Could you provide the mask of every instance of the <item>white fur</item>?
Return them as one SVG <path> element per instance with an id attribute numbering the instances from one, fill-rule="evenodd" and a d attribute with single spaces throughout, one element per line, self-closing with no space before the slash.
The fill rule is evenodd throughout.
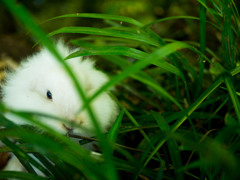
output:
<path id="1" fill-rule="evenodd" d="M 3 101 L 4 104 L 13 109 L 23 111 L 32 111 L 51 115 L 66 119 L 70 121 L 73 121 L 89 131 L 84 131 L 81 129 L 73 127 L 74 132 L 84 135 L 91 135 L 91 132 L 94 128 L 86 110 L 78 114 L 79 110 L 83 105 L 73 84 L 71 79 L 65 71 L 63 67 L 47 49 L 43 48 L 40 52 L 26 59 L 16 71 L 7 75 L 6 84 L 2 87 Z M 88 97 L 94 93 L 101 86 L 108 81 L 107 76 L 103 73 L 95 68 L 93 61 L 87 59 L 83 60 L 82 58 L 73 58 L 66 61 L 67 65 L 71 68 L 79 83 Z M 95 99 L 91 104 L 91 106 L 99 122 L 99 124 L 103 132 L 106 132 L 107 128 L 113 123 L 118 113 L 118 107 L 105 91 Z M 62 133 L 66 133 L 66 129 L 63 126 L 62 122 L 41 117 L 41 121 L 50 127 Z M 72 51 L 64 45 L 62 41 L 59 41 L 56 46 L 58 50 L 64 58 L 72 52 L 77 50 Z M 7 117 L 18 124 L 25 124 L 26 122 L 19 118 L 8 114 Z M 53 99 L 51 100 L 47 98 L 46 94 L 48 90 L 51 91 Z"/>

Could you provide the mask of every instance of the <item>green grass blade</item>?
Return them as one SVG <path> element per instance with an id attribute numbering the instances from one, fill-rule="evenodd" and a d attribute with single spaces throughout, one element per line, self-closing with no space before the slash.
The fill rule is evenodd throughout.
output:
<path id="1" fill-rule="evenodd" d="M 173 17 L 168 17 L 157 20 L 150 23 L 144 26 L 144 27 L 148 27 L 154 24 L 161 22 L 163 22 L 171 20 L 183 19 L 190 20 L 194 20 L 201 21 L 201 18 L 190 16 L 171 16 Z M 221 28 L 217 25 L 209 21 L 206 21 L 206 22 L 215 28 L 220 30 Z"/>
<path id="2" fill-rule="evenodd" d="M 48 170 L 52 173 L 54 178 L 51 179 L 64 179 L 64 178 L 66 179 L 65 175 L 63 174 L 65 173 L 61 173 L 63 172 L 59 170 L 56 166 L 56 164 L 54 164 L 47 159 L 46 157 L 39 153 L 33 153 L 34 157 L 40 161 L 44 166 Z"/>
<path id="3" fill-rule="evenodd" d="M 82 17 L 87 18 L 93 18 L 107 20 L 114 20 L 122 22 L 120 23 L 124 22 L 132 24 L 136 26 L 141 27 L 143 26 L 140 22 L 132 18 L 128 17 L 115 15 L 105 14 L 89 13 L 78 13 L 74 14 L 67 14 L 59 16 L 46 20 L 44 23 L 54 20 L 64 18 L 70 18 L 74 17 L 78 18 Z"/>
<path id="4" fill-rule="evenodd" d="M 105 36 L 116 37 L 134 40 L 141 42 L 142 42 L 155 46 L 159 46 L 159 43 L 154 39 L 148 37 L 145 32 L 140 30 L 136 30 L 135 32 L 125 31 L 116 30 L 108 29 L 104 29 L 88 27 L 64 27 L 49 33 L 49 36 L 52 36 L 57 34 L 66 33 L 71 33 L 88 34 Z"/>
<path id="5" fill-rule="evenodd" d="M 46 178 L 32 174 L 22 172 L 12 171 L 0 171 L 0 178 L 3 179 L 7 179 L 9 178 L 23 180 L 48 180 L 48 178 Z"/>
<path id="6" fill-rule="evenodd" d="M 232 10 L 234 19 L 236 24 L 237 34 L 238 38 L 240 35 L 240 18 L 239 14 L 238 9 L 234 1 L 232 0 L 231 0 L 232 6 Z"/>
<path id="7" fill-rule="evenodd" d="M 25 152 L 23 150 L 13 143 L 6 138 L 5 138 L 1 141 L 5 144 L 12 149 L 15 156 L 20 160 L 21 164 L 25 167 L 27 171 L 33 174 L 36 174 L 35 170 L 33 168 L 28 162 L 28 161 L 30 162 L 42 172 L 47 175 L 49 175 L 49 172 L 44 168 L 37 162 Z"/>
<path id="8" fill-rule="evenodd" d="M 171 101 L 176 105 L 177 105 L 180 110 L 182 110 L 183 109 L 179 102 L 177 101 L 176 100 L 176 99 L 167 92 L 163 87 L 159 86 L 159 84 L 148 80 L 148 79 L 143 77 L 136 74 L 132 74 L 134 75 L 129 75 L 132 77 L 149 86 L 150 87 L 151 87 L 159 93 L 162 97 Z"/>
<path id="9" fill-rule="evenodd" d="M 230 77 L 232 77 L 225 74 L 223 77 L 225 83 L 230 96 L 235 110 L 235 112 L 237 116 L 238 121 L 240 124 L 240 105 L 235 89 L 232 83 Z"/>
<path id="10" fill-rule="evenodd" d="M 183 80 L 184 78 L 180 70 L 175 66 L 171 64 L 166 61 L 158 60 L 160 61 L 153 62 L 152 64 L 157 66 L 174 74 L 182 78 Z"/>
<path id="11" fill-rule="evenodd" d="M 220 61 L 220 57 L 212 50 L 207 47 L 206 48 L 206 52 L 208 53 L 217 60 Z M 192 41 L 183 41 L 186 43 L 190 45 L 192 45 L 196 47 L 199 47 L 200 49 L 200 43 Z M 176 42 L 176 40 L 170 39 L 165 39 L 164 37 L 164 41 L 169 42 Z"/>
<path id="12" fill-rule="evenodd" d="M 238 74 L 239 72 L 240 74 L 240 66 L 238 66 L 235 68 L 230 72 L 232 76 L 234 76 Z"/>
<path id="13" fill-rule="evenodd" d="M 124 46 L 131 47 L 137 47 L 144 44 L 146 45 L 145 43 L 134 41 L 136 40 L 125 39 L 121 39 L 117 37 L 100 36 L 89 35 L 84 37 L 73 39 L 70 40 L 71 43 L 76 45 L 79 46 L 83 46 L 81 45 L 87 42 L 89 44 L 87 45 L 94 46 L 98 44 L 93 44 L 89 42 L 95 42 L 97 36 L 98 39 L 96 40 L 100 40 L 104 42 L 108 42 L 105 44 L 113 44 L 115 45 L 121 43 L 126 45 Z"/>
<path id="14" fill-rule="evenodd" d="M 224 79 L 220 78 L 216 81 L 203 93 L 202 94 L 188 109 L 183 111 L 183 116 L 172 126 L 172 130 L 173 132 L 177 130 L 186 119 L 190 116 L 193 111 L 197 109 L 200 104 L 209 96 L 212 92 L 218 88 L 223 81 L 223 80 Z"/>
<path id="15" fill-rule="evenodd" d="M 232 29 L 231 14 L 232 16 L 231 9 L 231 5 L 229 1 L 230 0 L 224 0 L 223 3 L 223 23 L 222 38 L 223 56 L 223 61 L 224 59 L 226 69 L 230 70 L 234 68 L 235 66 L 235 56 L 234 43 L 234 39 Z"/>
<path id="16" fill-rule="evenodd" d="M 133 48 L 117 46 L 106 46 L 102 47 L 92 47 L 89 49 L 83 49 L 75 52 L 66 57 L 65 59 L 68 59 L 81 56 L 98 55 L 119 55 L 131 57 L 135 59 L 143 59 L 146 55 L 147 57 L 147 53 L 144 52 Z"/>
<path id="17" fill-rule="evenodd" d="M 33 168 L 26 159 L 28 158 L 26 157 L 30 157 L 26 155 L 26 154 L 25 152 L 24 156 L 17 151 L 16 152 L 16 148 L 12 148 L 7 142 L 6 144 L 6 139 L 1 140 L 9 147 L 11 147 L 12 150 L 14 155 L 16 156 L 19 161 L 26 170 L 28 173 L 37 175 L 37 174 Z"/>
<path id="18" fill-rule="evenodd" d="M 206 3 L 203 2 L 206 0 L 196 0 L 204 7 L 205 7 L 208 12 L 213 16 L 217 23 L 218 23 L 219 27 L 221 27 L 221 24 L 220 17 L 222 17 L 222 13 L 217 11 L 217 10 L 209 8 Z M 212 0 L 211 2 L 213 2 Z"/>
<path id="19" fill-rule="evenodd" d="M 201 0 L 198 0 L 198 2 L 206 8 L 206 9 L 214 19 L 216 21 L 220 28 L 220 30 L 222 30 L 221 25 L 222 25 L 221 22 L 222 24 L 221 18 L 223 17 L 222 8 L 219 4 L 222 4 L 216 1 L 211 0 L 210 2 L 212 5 L 214 9 L 208 8 L 208 5 Z"/>
<path id="20" fill-rule="evenodd" d="M 107 136 L 110 142 L 115 143 L 116 141 L 116 140 L 119 130 L 124 114 L 124 110 L 122 110 L 117 118 L 114 123 L 109 132 Z"/>
<path id="21" fill-rule="evenodd" d="M 200 52 L 204 55 L 205 55 L 206 43 L 206 10 L 204 6 L 200 5 Z M 199 73 L 197 85 L 196 87 L 197 87 L 195 95 L 195 97 L 198 97 L 201 91 L 202 87 L 204 72 L 204 57 L 200 56 L 199 59 Z M 203 0 L 203 3 L 206 3 L 206 0 Z"/>

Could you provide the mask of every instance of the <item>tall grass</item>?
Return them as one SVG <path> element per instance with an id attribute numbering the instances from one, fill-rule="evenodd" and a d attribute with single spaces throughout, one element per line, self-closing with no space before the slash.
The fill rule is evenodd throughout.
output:
<path id="1" fill-rule="evenodd" d="M 16 112 L 1 105 L 1 113 L 9 111 L 35 124 L 46 131 L 45 136 L 31 128 L 21 127 L 14 124 L 1 115 L 0 125 L 7 128 L 0 130 L 0 139 L 7 145 L 0 148 L 1 152 L 12 151 L 19 159 L 29 173 L 19 172 L 0 172 L 0 178 L 33 179 L 125 179 L 190 179 L 238 179 L 240 175 L 239 170 L 240 131 L 239 76 L 240 68 L 238 64 L 239 55 L 238 51 L 239 25 L 239 12 L 233 0 L 198 0 L 200 9 L 200 17 L 184 16 L 169 17 L 157 20 L 146 25 L 131 18 L 105 14 L 68 14 L 50 19 L 44 23 L 63 18 L 95 18 L 106 21 L 107 28 L 87 27 L 63 27 L 52 32 L 47 35 L 39 28 L 25 8 L 13 0 L 0 0 L 24 27 L 41 43 L 49 49 L 63 65 L 75 84 L 77 90 L 82 101 L 96 127 L 97 133 L 96 138 L 100 143 L 102 156 L 93 156 L 79 145 L 73 142 L 67 137 L 61 135 L 39 122 L 27 112 Z M 71 71 L 60 57 L 49 38 L 63 33 L 85 34 L 89 36 L 70 40 L 72 44 L 82 47 L 80 51 L 70 54 L 65 60 L 73 57 L 95 55 L 114 65 L 115 71 L 110 74 L 111 79 L 96 92 L 92 97 L 88 98 L 84 95 L 82 88 L 77 82 Z M 120 106 L 121 112 L 107 135 L 103 135 L 99 130 L 96 118 L 89 105 L 91 101 L 104 91 L 117 84 L 116 93 L 113 97 Z M 180 42 L 173 39 L 165 39 L 154 32 L 150 27 L 154 24 L 172 20 L 176 21 L 180 19 L 192 20 L 199 25 L 200 35 L 199 42 Z M 222 37 L 219 53 L 208 49 L 208 37 L 207 30 L 209 26 L 214 27 L 216 33 L 221 33 Z M 30 163 L 46 175 L 46 178 L 37 175 Z M 17 146 L 7 139 L 13 138 L 20 142 Z M 189 52 L 195 53 L 198 58 L 188 57 Z M 28 152 L 33 152 L 34 158 L 30 157 Z M 101 47 L 96 43 L 100 41 Z M 197 60 L 200 63 L 192 63 Z"/>

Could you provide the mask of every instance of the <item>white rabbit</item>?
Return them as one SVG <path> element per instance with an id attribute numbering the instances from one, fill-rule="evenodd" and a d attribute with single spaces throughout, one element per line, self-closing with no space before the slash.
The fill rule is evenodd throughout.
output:
<path id="1" fill-rule="evenodd" d="M 94 127 L 91 118 L 90 120 L 87 110 L 79 111 L 83 104 L 73 84 L 71 79 L 62 66 L 45 47 L 41 51 L 23 61 L 15 71 L 7 75 L 5 84 L 2 87 L 3 103 L 8 107 L 15 110 L 21 111 L 36 112 L 50 115 L 62 118 L 77 124 L 82 128 L 73 127 L 60 121 L 49 119 L 49 117 L 40 117 L 41 122 L 47 125 L 51 128 L 63 134 L 67 133 L 70 128 L 72 132 L 85 136 L 90 136 L 95 134 L 93 133 Z M 70 67 L 78 82 L 83 89 L 87 97 L 91 96 L 99 88 L 108 81 L 108 77 L 102 72 L 96 69 L 93 62 L 89 59 L 83 59 L 78 57 L 66 60 L 67 65 Z M 91 103 L 91 107 L 97 119 L 102 132 L 106 132 L 114 121 L 118 113 L 118 108 L 115 102 L 110 97 L 106 91 L 92 101 Z M 61 41 L 57 41 L 56 46 L 57 50 L 61 53 L 62 58 L 77 50 L 71 50 Z M 22 171 L 22 167 L 14 156 L 9 163 L 5 170 L 12 170 L 12 168 L 18 171 Z M 27 122 L 12 114 L 7 113 L 6 117 L 17 124 L 26 124 Z"/>
<path id="2" fill-rule="evenodd" d="M 83 110 L 79 115 L 78 113 L 83 104 L 79 97 L 74 85 L 71 79 L 65 71 L 63 67 L 47 49 L 43 48 L 40 52 L 26 59 L 15 72 L 8 74 L 6 80 L 6 84 L 2 87 L 3 103 L 14 110 L 38 112 L 58 117 L 72 121 L 80 125 L 83 129 L 75 128 L 55 120 L 49 120 L 45 118 L 41 118 L 42 122 L 49 126 L 49 127 L 58 131 L 64 133 L 70 129 L 75 133 L 87 135 L 92 135 L 92 131 L 94 127 L 91 119 L 90 119 L 86 110 Z M 109 80 L 103 72 L 95 69 L 93 61 L 87 59 L 77 58 L 73 58 L 65 61 L 69 67 L 70 67 L 86 95 L 88 97 L 94 93 L 99 88 Z M 118 109 L 116 104 L 109 96 L 105 91 L 90 104 L 99 122 L 99 124 L 103 132 L 106 132 L 115 119 L 118 113 Z M 71 51 L 69 48 L 64 45 L 63 41 L 58 41 L 56 46 L 63 58 L 76 50 Z M 27 122 L 12 115 L 7 115 L 8 118 L 18 124 L 23 124 Z"/>

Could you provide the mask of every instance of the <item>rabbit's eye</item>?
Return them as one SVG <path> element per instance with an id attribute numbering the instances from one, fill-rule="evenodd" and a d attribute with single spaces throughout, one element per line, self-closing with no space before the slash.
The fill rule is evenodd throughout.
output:
<path id="1" fill-rule="evenodd" d="M 48 99 L 52 100 L 52 93 L 48 90 L 46 94 Z"/>

